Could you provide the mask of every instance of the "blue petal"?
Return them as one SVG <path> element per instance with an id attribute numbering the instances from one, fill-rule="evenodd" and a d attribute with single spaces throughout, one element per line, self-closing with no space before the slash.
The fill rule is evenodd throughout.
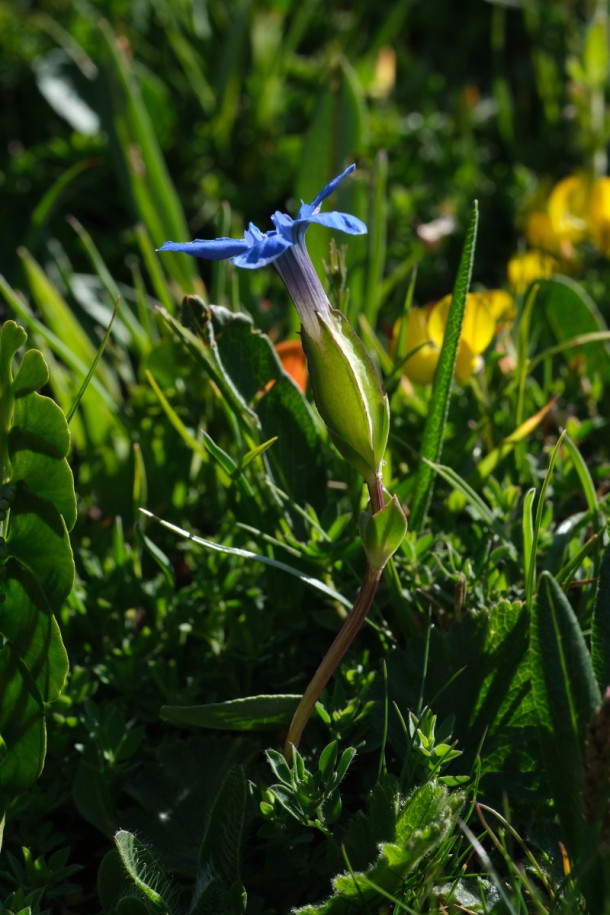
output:
<path id="1" fill-rule="evenodd" d="M 315 213 L 305 218 L 300 218 L 294 221 L 294 227 L 299 239 L 301 239 L 309 225 L 314 224 L 325 226 L 349 234 L 358 235 L 367 233 L 367 226 L 358 218 L 352 215 L 334 211 L 323 213 Z"/>
<path id="2" fill-rule="evenodd" d="M 303 204 L 299 210 L 298 219 L 305 218 L 313 214 L 315 211 L 327 197 L 331 195 L 342 181 L 355 170 L 356 166 L 352 164 L 342 173 L 333 179 L 324 187 L 310 204 Z"/>
<path id="3" fill-rule="evenodd" d="M 295 243 L 296 239 L 293 229 L 295 222 L 290 216 L 280 211 L 276 211 L 272 216 L 271 219 L 277 231 L 277 233 L 291 243 Z"/>
<path id="4" fill-rule="evenodd" d="M 244 232 L 244 238 L 248 243 L 249 247 L 260 241 L 264 239 L 265 236 L 257 226 L 250 221 L 248 229 Z"/>
<path id="5" fill-rule="evenodd" d="M 167 242 L 157 251 L 170 251 L 186 253 L 198 258 L 213 260 L 220 260 L 235 257 L 250 247 L 249 242 L 244 239 L 239 240 L 223 237 L 218 239 L 208 240 L 197 239 L 188 243 Z"/>
<path id="6" fill-rule="evenodd" d="M 247 250 L 231 259 L 231 263 L 239 267 L 249 269 L 255 269 L 266 265 L 274 261 L 283 253 L 292 246 L 293 242 L 273 231 L 265 235 L 261 235 L 261 239 L 249 245 Z"/>

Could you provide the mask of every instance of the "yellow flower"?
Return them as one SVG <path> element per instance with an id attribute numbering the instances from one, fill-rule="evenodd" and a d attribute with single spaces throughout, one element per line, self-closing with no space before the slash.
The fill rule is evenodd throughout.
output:
<path id="1" fill-rule="evenodd" d="M 581 172 L 569 176 L 559 181 L 552 190 L 548 200 L 547 209 L 553 232 L 560 241 L 566 241 L 576 243 L 583 241 L 587 237 L 590 188 L 590 181 L 587 175 Z"/>
<path id="2" fill-rule="evenodd" d="M 411 354 L 405 364 L 404 372 L 411 381 L 418 384 L 429 384 L 433 379 L 438 360 L 439 352 L 438 348 L 431 339 L 428 324 L 429 313 L 434 306 L 430 305 L 422 308 L 412 308 L 409 313 L 406 347 L 406 353 Z"/>
<path id="3" fill-rule="evenodd" d="M 460 384 L 466 384 L 475 370 L 480 356 L 492 341 L 496 330 L 496 319 L 508 315 L 508 310 L 512 305 L 512 297 L 500 290 L 490 290 L 485 292 L 469 293 L 467 297 L 464 319 L 457 355 L 455 374 Z M 436 303 L 422 308 L 414 308 L 410 311 L 406 347 L 406 353 L 414 353 L 405 362 L 404 373 L 413 383 L 428 384 L 433 380 L 444 336 L 452 297 L 448 295 Z"/>
<path id="4" fill-rule="evenodd" d="M 589 217 L 589 224 L 592 241 L 600 252 L 606 257 L 610 257 L 610 177 L 602 177 L 594 182 L 591 191 Z"/>
<path id="5" fill-rule="evenodd" d="M 507 266 L 509 284 L 516 294 L 523 294 L 534 280 L 549 277 L 554 272 L 558 265 L 556 260 L 551 256 L 535 250 L 529 250 L 512 257 Z"/>
<path id="6" fill-rule="evenodd" d="M 505 322 L 510 321 L 514 318 L 515 312 L 515 305 L 513 296 L 505 290 L 501 289 L 491 289 L 482 291 L 475 293 L 490 311 L 493 317 L 496 322 Z"/>
<path id="7" fill-rule="evenodd" d="M 529 213 L 524 224 L 524 233 L 526 241 L 531 247 L 553 252 L 558 251 L 560 245 L 560 241 L 555 233 L 549 213 L 541 210 L 536 210 Z"/>

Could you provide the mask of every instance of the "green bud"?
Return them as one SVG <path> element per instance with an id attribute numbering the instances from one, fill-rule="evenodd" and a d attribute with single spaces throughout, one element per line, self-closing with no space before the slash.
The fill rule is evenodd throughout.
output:
<path id="1" fill-rule="evenodd" d="M 359 471 L 369 486 L 375 485 L 386 448 L 389 430 L 389 407 L 387 397 L 383 393 L 377 372 L 362 342 L 342 313 L 329 307 L 324 313 L 318 311 L 311 317 L 318 321 L 314 333 L 303 323 L 302 340 L 307 359 L 313 395 L 318 411 L 328 428 L 331 439 L 343 457 Z"/>
<path id="2" fill-rule="evenodd" d="M 360 533 L 367 559 L 373 572 L 381 571 L 400 545 L 407 531 L 407 520 L 396 495 L 392 495 L 383 508 L 374 514 L 368 509 L 363 512 L 360 517 Z"/>

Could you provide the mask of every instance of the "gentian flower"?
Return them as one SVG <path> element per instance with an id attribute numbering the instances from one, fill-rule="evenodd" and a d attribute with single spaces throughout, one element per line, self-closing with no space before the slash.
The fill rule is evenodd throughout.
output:
<path id="1" fill-rule="evenodd" d="M 341 174 L 328 183 L 309 205 L 302 203 L 296 220 L 278 210 L 270 218 L 275 228 L 265 233 L 251 222 L 242 239 L 234 239 L 225 237 L 209 240 L 197 239 L 187 243 L 166 242 L 158 251 L 170 251 L 183 252 L 202 259 L 213 260 L 229 259 L 235 266 L 246 269 L 255 269 L 271 264 L 276 268 L 294 301 L 302 324 L 310 336 L 319 337 L 318 323 L 313 313 L 329 314 L 330 305 L 305 247 L 305 234 L 310 225 L 317 224 L 355 235 L 367 233 L 367 227 L 360 219 L 348 214 L 337 212 L 321 213 L 320 209 L 323 202 L 356 167 L 352 164 Z"/>
<path id="2" fill-rule="evenodd" d="M 352 165 L 325 186 L 310 204 L 302 203 L 296 219 L 278 210 L 271 218 L 274 228 L 265 234 L 251 222 L 242 239 L 222 238 L 210 240 L 197 239 L 187 243 L 166 242 L 159 250 L 181 252 L 209 260 L 229 259 L 236 266 L 252 270 L 273 263 L 297 308 L 301 323 L 301 337 L 307 361 L 314 400 L 335 445 L 342 455 L 359 470 L 370 488 L 379 486 L 381 464 L 389 431 L 389 409 L 375 368 L 364 346 L 343 314 L 332 308 L 307 251 L 304 235 L 311 224 L 321 225 L 354 235 L 367 233 L 366 225 L 356 217 L 340 212 L 321 213 L 321 204 L 356 167 Z"/>

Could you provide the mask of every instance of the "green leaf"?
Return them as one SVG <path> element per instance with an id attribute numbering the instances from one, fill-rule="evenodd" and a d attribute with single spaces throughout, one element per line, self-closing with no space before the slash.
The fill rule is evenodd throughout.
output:
<path id="1" fill-rule="evenodd" d="M 610 684 L 610 546 L 607 546 L 603 554 L 599 571 L 599 579 L 595 604 L 592 621 L 591 644 L 592 663 L 600 690 L 604 692 Z"/>
<path id="2" fill-rule="evenodd" d="M 288 725 L 302 696 L 291 695 L 262 695 L 197 706 L 162 706 L 161 711 L 161 718 L 179 725 L 227 730 L 247 731 L 254 730 L 275 730 Z"/>
<path id="3" fill-rule="evenodd" d="M 34 393 L 25 398 L 18 399 L 15 404 L 13 423 L 9 436 L 9 454 L 14 482 L 22 481 L 33 494 L 51 503 L 61 514 L 68 529 L 72 528 L 76 519 L 76 503 L 72 472 L 65 457 L 69 444 L 69 436 L 66 419 L 60 408 L 49 398 Z"/>
<path id="4" fill-rule="evenodd" d="M 535 581 L 535 570 L 532 576 L 530 569 L 532 561 L 535 563 L 533 504 L 537 490 L 533 487 L 526 492 L 523 504 L 523 518 L 522 522 L 523 544 L 523 554 L 524 576 L 526 583 L 526 592 L 528 605 L 530 605 L 532 596 L 529 592 L 529 583 Z"/>
<path id="5" fill-rule="evenodd" d="M 319 758 L 318 765 L 319 770 L 325 783 L 326 784 L 334 772 L 338 754 L 338 742 L 334 740 L 324 748 Z"/>
<path id="6" fill-rule="evenodd" d="M 247 797 L 247 786 L 243 768 L 236 764 L 229 771 L 215 799 L 209 816 L 199 852 L 199 867 L 205 869 L 212 868 L 220 877 L 227 888 L 240 878 Z"/>
<path id="7" fill-rule="evenodd" d="M 387 202 L 388 158 L 385 150 L 380 150 L 376 155 L 374 165 L 371 213 L 368 222 L 368 258 L 366 284 L 362 312 L 369 324 L 374 327 L 377 320 L 377 315 L 381 299 L 381 294 L 384 270 L 386 264 Z"/>
<path id="8" fill-rule="evenodd" d="M 456 490 L 462 494 L 475 511 L 477 515 L 486 525 L 507 547 L 511 556 L 516 557 L 516 551 L 514 545 L 483 498 L 461 477 L 451 468 L 447 466 L 428 461 L 429 467 L 449 482 Z"/>
<path id="9" fill-rule="evenodd" d="M 279 485 L 297 504 L 310 503 L 318 512 L 326 503 L 326 476 L 321 438 L 309 404 L 300 391 L 288 376 L 282 375 L 257 403 L 256 412 L 260 421 L 263 436 L 267 439 L 273 438 L 277 439 L 269 453 L 269 462 Z"/>
<path id="10" fill-rule="evenodd" d="M 608 74 L 608 32 L 606 14 L 601 12 L 601 7 L 597 18 L 592 21 L 587 31 L 583 55 L 583 62 L 587 88 L 592 91 L 603 89 Z"/>
<path id="11" fill-rule="evenodd" d="M 292 786 L 292 772 L 283 754 L 273 749 L 269 748 L 265 752 L 268 762 L 276 778 L 282 783 L 289 786 Z"/>
<path id="12" fill-rule="evenodd" d="M 288 564 L 261 554 L 257 554 L 245 549 L 219 544 L 191 534 L 187 531 L 159 518 L 144 508 L 140 508 L 141 512 L 148 517 L 152 518 L 168 529 L 208 549 L 218 552 L 230 554 L 256 561 L 287 573 L 297 578 L 309 586 L 314 588 L 329 597 L 340 602 L 345 606 L 351 609 L 352 603 L 346 598 L 320 580 L 315 578 Z"/>
<path id="13" fill-rule="evenodd" d="M 152 905 L 153 910 L 165 914 L 172 910 L 171 901 L 173 891 L 166 876 L 148 847 L 131 833 L 125 830 L 120 830 L 114 838 L 117 849 L 123 863 L 129 875 L 145 898 Z"/>
<path id="14" fill-rule="evenodd" d="M 67 422 L 70 422 L 92 380 L 109 338 L 115 318 L 117 314 L 119 302 L 119 298 L 117 297 L 113 311 L 103 338 L 98 348 L 95 356 L 69 410 L 66 415 Z"/>
<path id="15" fill-rule="evenodd" d="M 115 807 L 111 787 L 105 773 L 85 760 L 80 760 L 77 766 L 72 783 L 72 799 L 81 817 L 109 838 L 113 836 L 117 826 Z"/>
<path id="16" fill-rule="evenodd" d="M 384 841 L 379 844 L 379 856 L 369 867 L 356 873 L 350 871 L 333 879 L 333 894 L 325 903 L 293 910 L 296 915 L 348 915 L 353 911 L 376 911 L 390 895 L 398 894 L 407 876 L 415 870 L 425 856 L 433 852 L 450 834 L 457 822 L 464 800 L 464 795 L 460 792 L 449 793 L 446 787 L 433 780 L 415 790 L 404 802 L 394 828 L 394 834 L 391 841 Z"/>
<path id="17" fill-rule="evenodd" d="M 89 366 L 95 361 L 97 348 L 87 335 L 73 311 L 29 252 L 22 248 L 19 251 L 34 302 L 42 315 L 46 325 L 55 335 L 84 366 Z M 121 402 L 121 394 L 118 381 L 110 369 L 102 363 L 98 367 L 98 378 L 115 403 Z"/>
<path id="18" fill-rule="evenodd" d="M 84 75 L 84 67 L 78 66 L 72 57 L 62 48 L 53 48 L 49 51 L 36 57 L 33 62 L 33 68 L 39 90 L 50 105 L 74 130 L 87 136 L 95 135 L 100 130 L 100 120 L 95 108 L 93 82 Z"/>
<path id="19" fill-rule="evenodd" d="M 554 466 L 562 442 L 566 434 L 565 430 L 560 436 L 551 453 L 547 470 L 541 487 L 534 517 L 533 528 L 526 530 L 526 537 L 530 545 L 530 552 L 529 559 L 526 564 L 527 568 L 526 589 L 526 602 L 530 608 L 535 588 L 537 564 L 536 562 L 539 538 L 547 490 L 551 480 Z"/>
<path id="20" fill-rule="evenodd" d="M 129 891 L 137 892 L 134 887 L 116 849 L 110 849 L 103 858 L 98 871 L 97 888 L 100 901 L 105 911 L 113 911 L 121 899 L 125 898 Z M 148 909 L 143 902 L 145 913 Z"/>
<path id="21" fill-rule="evenodd" d="M 209 315 L 211 321 L 207 328 L 206 339 L 225 378 L 257 416 L 264 439 L 278 438 L 268 456 L 270 464 L 281 488 L 300 504 L 308 502 L 318 509 L 323 504 L 325 485 L 324 465 L 318 429 L 308 402 L 289 376 L 284 372 L 280 361 L 268 337 L 255 329 L 251 318 L 243 314 L 236 314 L 218 306 L 211 305 L 204 309 L 203 316 Z"/>
<path id="22" fill-rule="evenodd" d="M 551 278 L 540 280 L 536 296 L 536 309 L 543 309 L 549 325 L 559 344 L 590 334 L 608 332 L 608 327 L 601 313 L 585 289 L 573 279 L 563 276 L 556 276 Z M 582 351 L 586 356 L 590 369 L 598 370 L 607 377 L 608 346 L 603 341 Z"/>
<path id="23" fill-rule="evenodd" d="M 543 762 L 550 788 L 571 856 L 577 858 L 582 848 L 584 823 L 582 794 L 584 749 L 587 724 L 602 700 L 594 675 L 591 661 L 581 629 L 566 596 L 549 572 L 543 572 L 540 577 L 538 599 L 533 605 L 530 644 L 530 662 L 533 694 L 538 723 L 538 731 Z"/>
<path id="24" fill-rule="evenodd" d="M 38 690 L 13 648 L 7 643 L 0 650 L 0 740 L 5 751 L 0 760 L 0 789 L 3 794 L 16 794 L 30 787 L 42 771 L 46 746 L 46 736 L 43 706 Z"/>
<path id="25" fill-rule="evenodd" d="M 10 513 L 10 528 L 6 543 L 7 555 L 12 556 L 31 572 L 44 591 L 50 606 L 54 609 L 58 608 L 71 590 L 74 577 L 74 564 L 68 535 L 64 521 L 58 510 L 48 501 L 23 488 L 18 493 Z"/>
<path id="26" fill-rule="evenodd" d="M 441 454 L 445 427 L 450 400 L 452 383 L 473 265 L 478 221 L 478 205 L 475 201 L 466 235 L 456 279 L 442 347 L 435 375 L 431 398 L 421 444 L 420 462 L 409 519 L 411 530 L 420 531 L 424 523 L 432 495 L 434 480 L 433 469 L 428 462 L 438 463 Z"/>
<path id="27" fill-rule="evenodd" d="M 25 354 L 14 376 L 12 363 L 18 349 L 27 340 L 24 330 L 11 321 L 4 322 L 0 336 L 0 478 L 2 554 L 0 561 L 0 637 L 4 642 L 0 675 L 0 740 L 4 749 L 0 781 L 7 792 L 23 790 L 38 776 L 44 759 L 45 743 L 43 701 L 53 701 L 61 691 L 68 669 L 68 660 L 54 614 L 72 588 L 74 567 L 66 525 L 75 523 L 76 507 L 72 474 L 65 458 L 70 445 L 65 415 L 53 401 L 34 392 L 36 385 L 47 383 L 48 370 L 41 354 L 33 349 Z"/>
<path id="28" fill-rule="evenodd" d="M 594 518 L 598 515 L 598 499 L 594 483 L 588 466 L 576 444 L 566 432 L 562 440 L 571 458 L 572 462 L 580 481 L 590 514 Z"/>
<path id="29" fill-rule="evenodd" d="M 151 120 L 143 100 L 132 62 L 108 22 L 101 20 L 99 24 L 101 51 L 105 55 L 107 84 L 104 88 L 110 102 L 108 109 L 110 115 L 105 122 L 115 152 L 121 165 L 126 187 L 132 198 L 135 210 L 146 227 L 156 248 L 168 240 L 187 240 L 190 236 L 178 197 L 167 170 Z M 168 272 L 185 291 L 191 291 L 197 272 L 193 259 L 185 256 L 168 259 L 164 266 Z"/>
<path id="30" fill-rule="evenodd" d="M 368 509 L 362 513 L 360 519 L 360 532 L 364 549 L 371 568 L 376 571 L 381 571 L 392 556 L 401 545 L 407 530 L 407 520 L 397 499 L 394 494 L 383 508 L 372 514 Z"/>
<path id="31" fill-rule="evenodd" d="M 9 559 L 5 567 L 4 577 L 0 582 L 0 631 L 10 642 L 33 678 L 44 701 L 51 701 L 59 695 L 68 672 L 68 660 L 58 625 L 52 613 L 45 593 L 32 574 L 14 560 Z"/>
<path id="32" fill-rule="evenodd" d="M 49 378 L 49 374 L 47 366 L 41 353 L 37 350 L 27 350 L 22 359 L 17 372 L 13 380 L 12 389 L 15 397 L 20 397 L 37 390 L 47 384 Z"/>

